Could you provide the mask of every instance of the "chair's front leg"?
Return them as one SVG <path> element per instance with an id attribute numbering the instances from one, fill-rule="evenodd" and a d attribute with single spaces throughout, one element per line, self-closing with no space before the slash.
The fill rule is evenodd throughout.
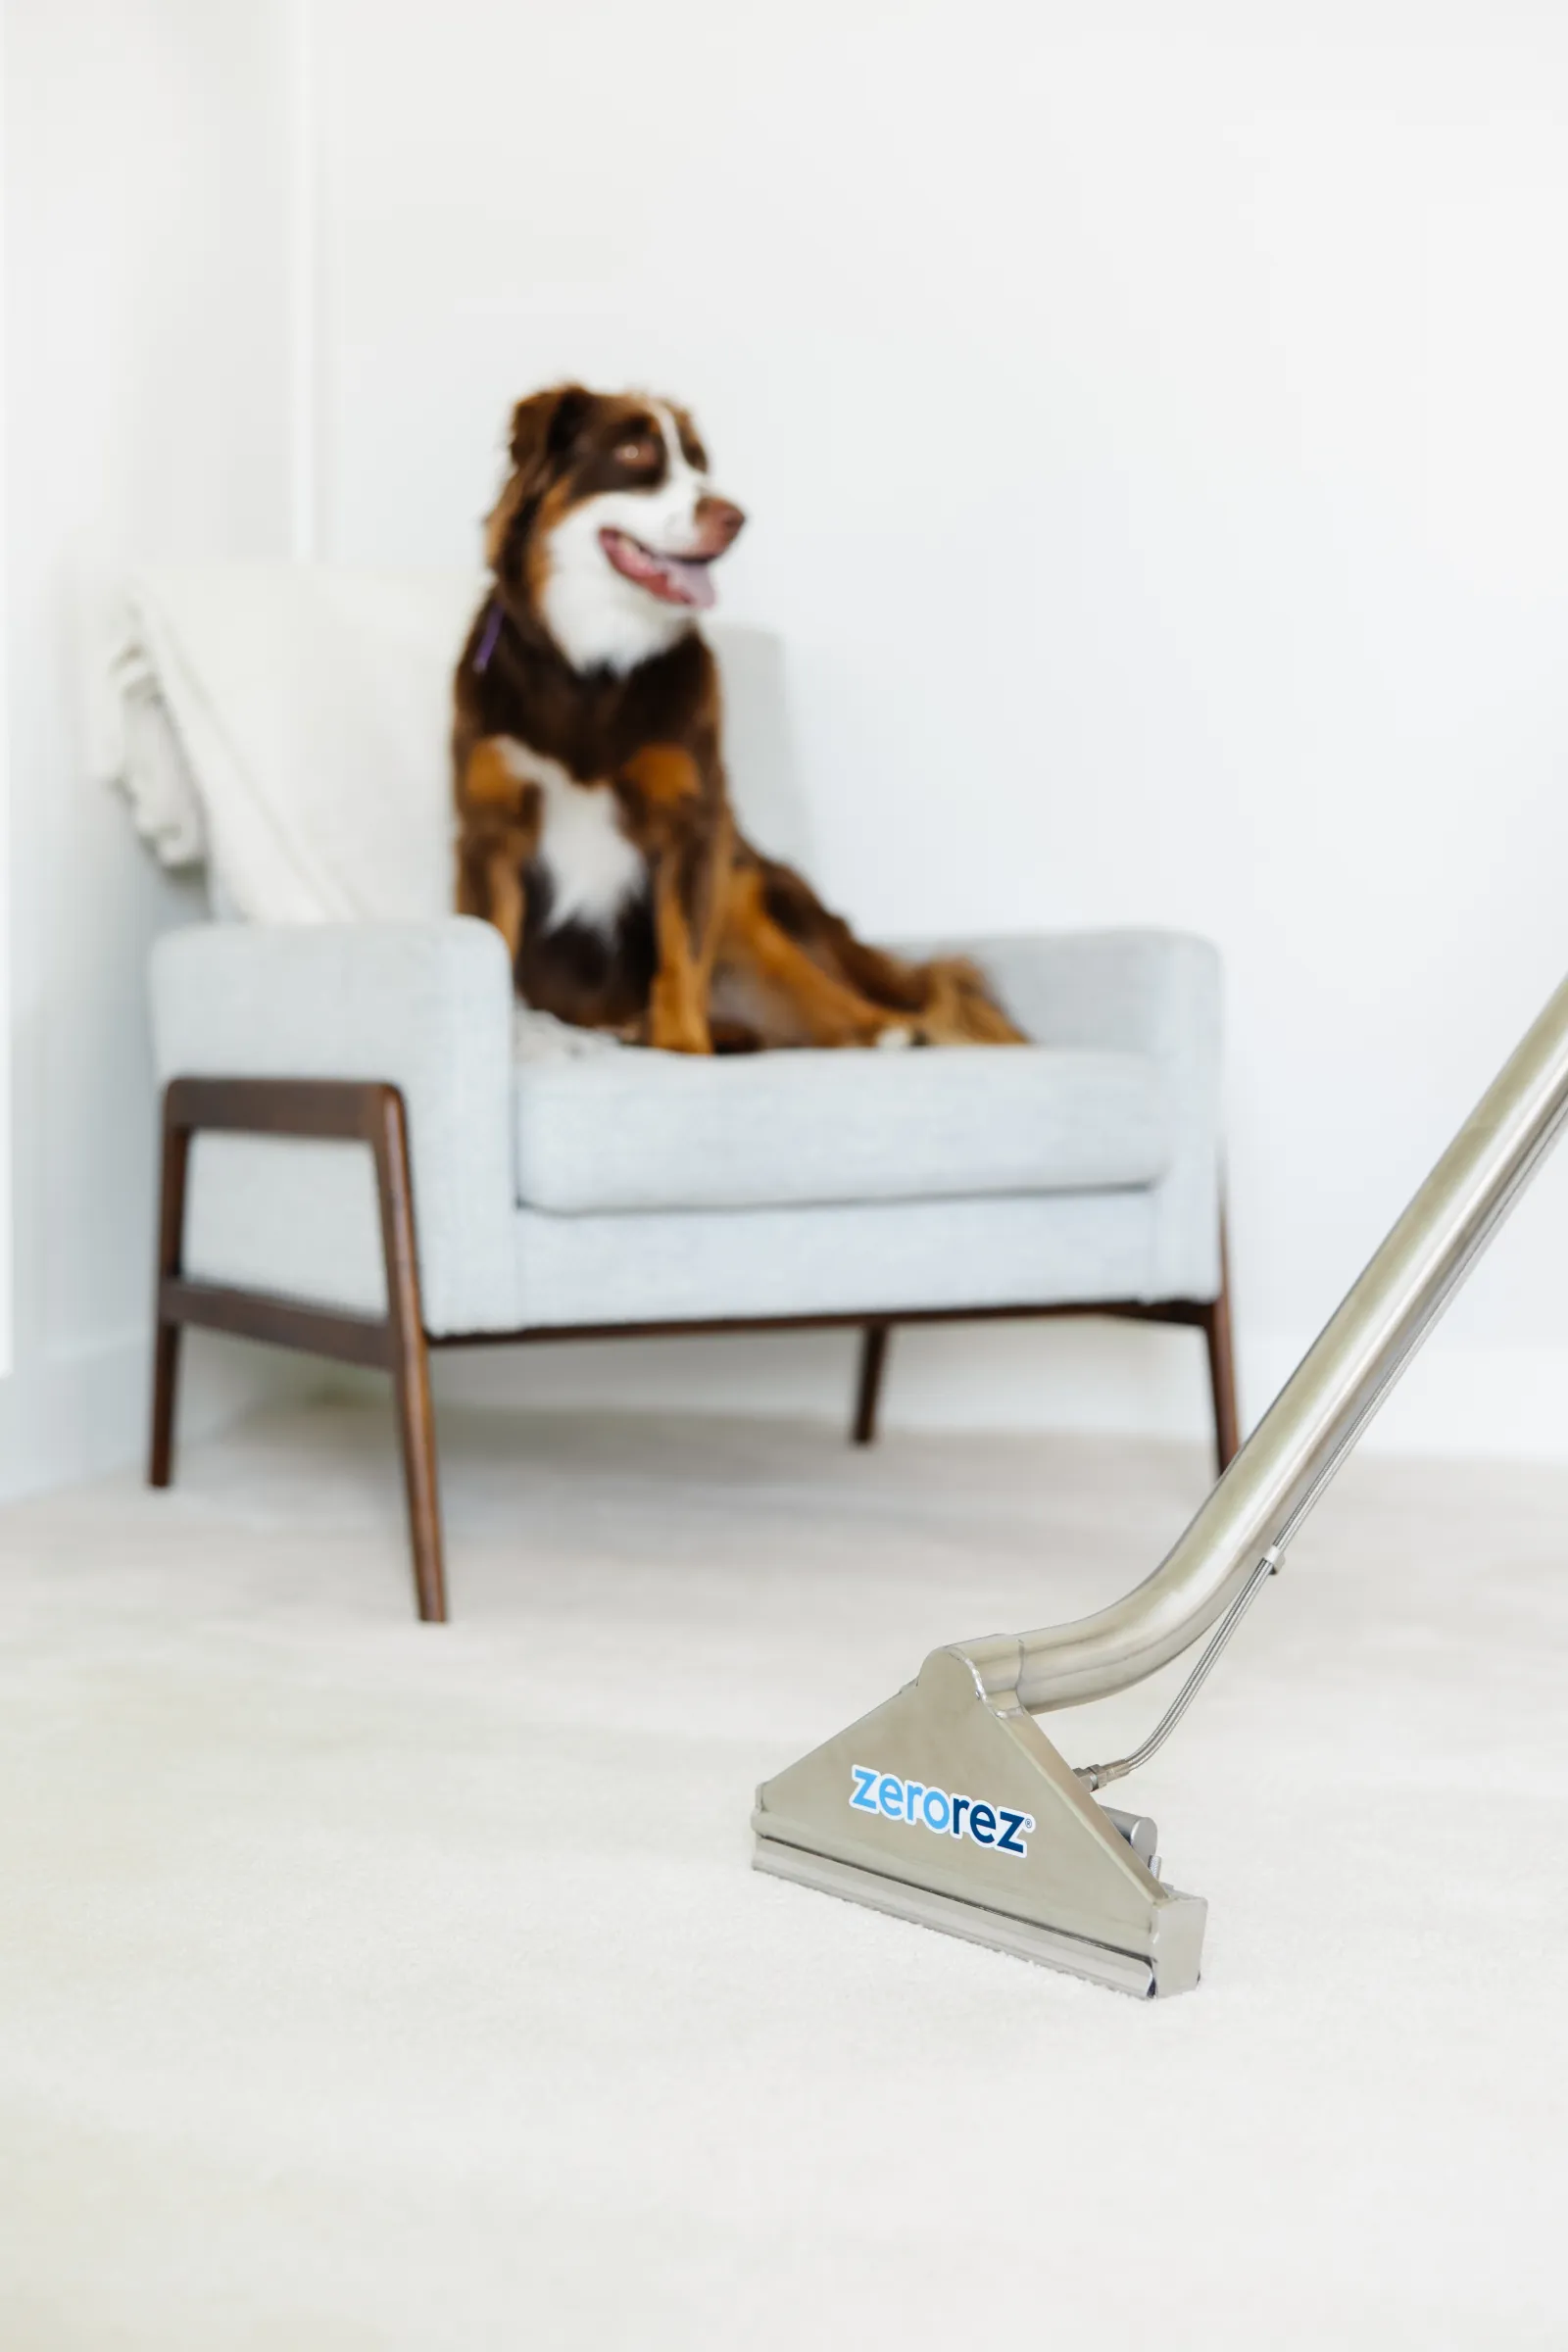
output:
<path id="1" fill-rule="evenodd" d="M 176 1371 L 184 1323 L 296 1347 L 339 1360 L 385 1369 L 392 1375 L 408 1501 L 416 1602 L 421 1620 L 440 1623 L 447 1618 L 434 1422 L 419 1278 L 406 1114 L 400 1089 L 386 1082 L 249 1078 L 175 1078 L 165 1092 L 149 1484 L 166 1488 L 172 1480 Z M 376 1171 L 387 1296 L 386 1315 L 379 1320 L 347 1311 L 311 1307 L 269 1294 L 186 1280 L 181 1261 L 190 1139 L 201 1130 L 365 1143 L 371 1149 Z"/>
<path id="2" fill-rule="evenodd" d="M 373 1144 L 380 1209 L 388 1309 L 388 1337 L 406 1488 L 418 1614 L 425 1623 L 447 1621 L 437 1466 L 436 1436 L 420 1298 L 406 1119 L 402 1096 L 394 1087 L 377 1088 Z"/>
<path id="3" fill-rule="evenodd" d="M 154 1308 L 154 1349 L 148 1482 L 153 1488 L 167 1489 L 172 1478 L 174 1425 L 183 1324 L 165 1314 L 164 1288 L 166 1278 L 178 1279 L 180 1271 L 191 1131 L 173 1119 L 170 1096 L 166 1095 L 162 1127 L 159 1224 Z"/>

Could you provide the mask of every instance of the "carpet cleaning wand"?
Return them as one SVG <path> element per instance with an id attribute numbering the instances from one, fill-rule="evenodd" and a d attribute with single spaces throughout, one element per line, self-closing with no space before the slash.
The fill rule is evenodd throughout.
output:
<path id="1" fill-rule="evenodd" d="M 1547 1004 L 1170 1552 L 1148 1579 L 1107 1609 L 1064 1626 L 957 1643 L 932 1652 L 914 1683 L 760 1788 L 753 1819 L 758 1868 L 1148 1997 L 1192 1989 L 1199 1978 L 1206 1903 L 1161 1883 L 1152 1823 L 1098 1804 L 1094 1792 L 1145 1763 L 1177 1725 L 1246 1608 L 1280 1566 L 1289 1544 L 1553 1142 L 1568 1113 L 1568 980 Z M 1160 1668 L 1211 1634 L 1187 1684 L 1147 1740 L 1126 1758 L 1073 1770 L 1054 1748 L 1034 1718 L 1128 1688 Z"/>

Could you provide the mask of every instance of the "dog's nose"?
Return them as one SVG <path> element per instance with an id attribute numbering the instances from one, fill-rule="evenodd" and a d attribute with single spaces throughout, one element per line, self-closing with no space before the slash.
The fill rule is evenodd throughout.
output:
<path id="1" fill-rule="evenodd" d="M 706 495 L 697 502 L 695 519 L 700 536 L 701 551 L 706 558 L 721 555 L 735 540 L 747 520 L 744 511 L 728 500 L 712 495 Z"/>

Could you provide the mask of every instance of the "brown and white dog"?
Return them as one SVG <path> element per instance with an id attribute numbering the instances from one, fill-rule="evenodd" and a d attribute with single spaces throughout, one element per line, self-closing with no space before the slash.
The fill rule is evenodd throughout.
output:
<path id="1" fill-rule="evenodd" d="M 713 601 L 710 568 L 743 528 L 743 512 L 709 488 L 707 457 L 689 415 L 666 402 L 566 384 L 521 400 L 511 418 L 511 471 L 487 525 L 486 552 L 495 586 L 475 618 L 457 672 L 454 739 L 459 910 L 489 918 L 505 935 L 523 1001 L 568 1021 L 688 1054 L 767 1047 L 1020 1042 L 976 969 L 958 958 L 913 963 L 863 945 L 795 871 L 755 852 L 737 832 L 725 786 L 717 666 L 695 622 Z"/>

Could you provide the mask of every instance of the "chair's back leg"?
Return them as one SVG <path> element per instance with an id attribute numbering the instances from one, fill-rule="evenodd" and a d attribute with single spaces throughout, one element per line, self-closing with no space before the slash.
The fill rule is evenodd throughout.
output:
<path id="1" fill-rule="evenodd" d="M 879 1399 L 891 1331 L 891 1324 L 879 1322 L 865 1325 L 862 1331 L 855 1416 L 852 1430 L 853 1442 L 859 1446 L 869 1446 L 876 1438 Z"/>
<path id="2" fill-rule="evenodd" d="M 380 1203 L 392 1374 L 406 1487 L 418 1615 L 425 1622 L 445 1622 L 447 1617 L 437 1468 L 436 1437 L 419 1285 L 406 1122 L 401 1095 L 389 1086 L 380 1091 L 379 1114 L 372 1140 Z"/>
<path id="3" fill-rule="evenodd" d="M 154 1488 L 168 1488 L 172 1478 L 174 1422 L 182 1326 L 166 1318 L 162 1307 L 164 1279 L 180 1275 L 187 1176 L 191 1137 L 188 1129 L 174 1121 L 166 1092 L 161 1161 L 159 1226 L 154 1309 L 154 1343 L 148 1482 Z"/>

